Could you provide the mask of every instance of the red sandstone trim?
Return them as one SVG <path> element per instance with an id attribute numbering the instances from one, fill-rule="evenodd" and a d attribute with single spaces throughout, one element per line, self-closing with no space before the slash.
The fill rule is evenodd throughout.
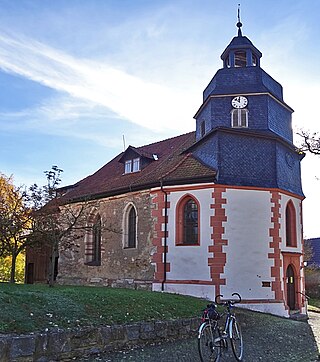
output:
<path id="1" fill-rule="evenodd" d="M 176 186 L 166 186 L 165 190 L 168 192 L 181 192 L 198 190 L 207 189 L 214 186 L 214 183 L 205 183 L 203 184 L 195 184 Z M 157 192 L 162 189 L 158 188 L 151 189 L 151 193 L 154 192 L 156 193 Z"/>
<path id="2" fill-rule="evenodd" d="M 222 238 L 225 230 L 223 223 L 227 222 L 227 217 L 223 205 L 227 204 L 227 199 L 222 197 L 224 192 L 226 192 L 226 188 L 219 186 L 214 188 L 214 190 L 212 194 L 213 202 L 209 207 L 214 210 L 214 216 L 210 216 L 210 225 L 212 228 L 212 235 L 211 233 L 212 244 L 208 248 L 209 253 L 213 253 L 213 256 L 208 258 L 208 265 L 210 268 L 210 273 L 212 281 L 215 286 L 215 291 L 216 295 L 220 293 L 220 286 L 226 284 L 225 278 L 220 277 L 224 272 L 224 268 L 226 264 L 226 253 L 223 252 L 223 246 L 228 245 L 228 240 Z"/>
<path id="3" fill-rule="evenodd" d="M 152 257 L 152 261 L 155 265 L 154 282 L 163 282 L 164 276 L 164 272 L 163 255 L 165 251 L 168 252 L 168 245 L 165 250 L 163 244 L 163 238 L 166 236 L 168 237 L 168 231 L 166 235 L 165 234 L 163 225 L 168 221 L 164 215 L 165 205 L 165 194 L 160 190 L 152 194 L 153 196 L 152 201 L 153 205 L 152 216 L 155 220 L 153 223 L 153 244 L 156 248 L 156 252 Z M 166 272 L 170 272 L 170 263 L 166 262 Z M 170 208 L 170 203 L 168 202 L 166 207 Z M 169 192 L 166 193 L 169 194 Z"/>
<path id="4" fill-rule="evenodd" d="M 212 281 L 194 280 L 167 280 L 166 283 L 168 284 L 172 284 L 195 285 L 214 285 L 214 282 Z"/>
<path id="5" fill-rule="evenodd" d="M 306 197 L 302 196 L 292 193 L 291 192 L 276 188 L 253 187 L 251 186 L 231 186 L 227 185 L 215 184 L 215 189 L 220 188 L 227 190 L 228 189 L 237 189 L 262 191 L 267 191 L 273 193 L 281 193 L 286 195 L 292 197 L 302 200 L 306 199 L 304 198 Z"/>
<path id="6" fill-rule="evenodd" d="M 271 191 L 271 203 L 274 206 L 271 206 L 271 222 L 273 225 L 273 227 L 269 229 L 269 235 L 272 240 L 269 245 L 273 252 L 268 254 L 268 258 L 274 260 L 274 264 L 271 268 L 271 275 L 274 279 L 271 284 L 271 288 L 275 293 L 275 300 L 284 300 L 283 291 L 281 287 L 281 281 L 280 272 L 282 264 L 281 258 L 280 247 L 281 240 L 280 233 L 280 229 L 281 225 L 280 222 L 281 218 L 280 209 L 280 205 L 281 195 L 275 191 Z"/>
<path id="7" fill-rule="evenodd" d="M 274 304 L 283 304 L 283 300 L 265 299 L 256 299 L 246 300 L 242 299 L 241 302 L 241 304 Z"/>
<path id="8" fill-rule="evenodd" d="M 283 271 L 284 269 L 283 281 L 285 293 L 286 297 L 287 295 L 287 289 L 286 276 L 287 270 L 289 265 L 291 265 L 294 271 L 295 288 L 296 294 L 296 301 L 297 307 L 301 312 L 301 310 L 304 305 L 303 295 L 299 293 L 301 293 L 301 282 L 305 281 L 303 280 L 302 276 L 301 278 L 300 265 L 300 259 L 302 255 L 302 253 L 289 252 L 282 251 L 283 257 Z M 286 309 L 290 309 L 289 308 L 286 302 Z"/>

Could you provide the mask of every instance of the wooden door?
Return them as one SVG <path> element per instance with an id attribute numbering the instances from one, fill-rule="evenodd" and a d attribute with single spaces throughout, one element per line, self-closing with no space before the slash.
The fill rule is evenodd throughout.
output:
<path id="1" fill-rule="evenodd" d="M 290 310 L 295 310 L 296 308 L 296 298 L 295 283 L 295 279 L 294 270 L 292 266 L 290 264 L 287 269 L 286 275 L 287 285 L 287 305 L 289 306 Z"/>

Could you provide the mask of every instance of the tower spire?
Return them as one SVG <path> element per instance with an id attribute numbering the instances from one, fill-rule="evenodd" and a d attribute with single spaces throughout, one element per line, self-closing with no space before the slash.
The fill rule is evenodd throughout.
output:
<path id="1" fill-rule="evenodd" d="M 238 28 L 238 37 L 242 37 L 242 32 L 241 30 L 242 24 L 240 20 L 240 4 L 238 4 L 238 8 L 237 13 L 238 21 L 236 25 Z"/>

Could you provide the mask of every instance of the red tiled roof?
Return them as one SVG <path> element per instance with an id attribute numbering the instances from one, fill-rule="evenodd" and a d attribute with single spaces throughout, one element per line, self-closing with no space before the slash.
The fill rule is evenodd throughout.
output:
<path id="1" fill-rule="evenodd" d="M 124 154 L 124 151 L 92 175 L 85 178 L 69 188 L 67 193 L 63 198 L 69 201 L 75 201 L 82 198 L 96 198 L 120 194 L 136 190 L 140 190 L 152 187 L 163 185 L 170 185 L 210 181 L 214 181 L 216 171 L 206 166 L 193 157 L 191 153 L 184 153 L 187 149 L 195 143 L 195 132 L 191 132 L 186 134 L 151 144 L 140 147 L 134 148 L 141 156 L 157 154 L 158 160 L 153 160 L 139 171 L 132 173 L 124 174 L 124 164 L 119 162 Z"/>

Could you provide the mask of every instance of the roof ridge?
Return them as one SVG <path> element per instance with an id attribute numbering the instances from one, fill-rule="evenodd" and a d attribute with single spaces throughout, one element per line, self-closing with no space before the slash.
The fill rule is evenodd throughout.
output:
<path id="1" fill-rule="evenodd" d="M 147 144 L 140 146 L 134 148 L 138 149 L 150 146 L 157 144 L 158 144 L 169 141 L 169 140 L 173 140 L 173 139 L 182 137 L 183 136 L 189 135 L 193 133 L 195 133 L 195 131 L 191 131 L 180 135 L 172 137 L 170 137 L 166 139 L 158 141 L 148 144 Z"/>

